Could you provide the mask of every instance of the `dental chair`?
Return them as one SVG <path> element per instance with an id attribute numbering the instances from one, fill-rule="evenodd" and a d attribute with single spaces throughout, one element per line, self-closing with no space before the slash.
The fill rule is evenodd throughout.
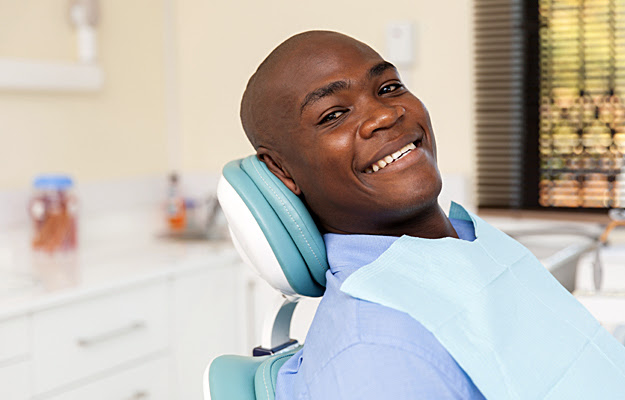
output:
<path id="1" fill-rule="evenodd" d="M 229 162 L 224 168 L 217 191 L 219 201 L 227 220 L 233 243 L 245 263 L 250 266 L 275 289 L 282 293 L 282 299 L 271 312 L 270 323 L 265 326 L 260 346 L 254 349 L 252 357 L 229 355 L 219 356 L 211 362 L 204 373 L 204 387 L 205 399 L 220 400 L 271 400 L 275 398 L 275 387 L 278 370 L 302 346 L 289 336 L 291 319 L 298 301 L 302 296 L 313 297 L 322 296 L 325 289 L 325 273 L 328 268 L 324 242 L 310 214 L 300 199 L 295 195 L 254 156 Z"/>

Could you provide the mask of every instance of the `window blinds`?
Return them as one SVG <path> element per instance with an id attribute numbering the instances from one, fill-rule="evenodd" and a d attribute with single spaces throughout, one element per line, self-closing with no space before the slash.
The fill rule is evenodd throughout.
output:
<path id="1" fill-rule="evenodd" d="M 483 207 L 497 207 L 518 208 L 522 207 L 524 168 L 524 126 L 525 116 L 523 100 L 525 63 L 524 59 L 525 43 L 523 29 L 523 5 L 521 0 L 474 0 L 475 78 L 476 104 L 475 102 L 478 168 L 477 172 L 478 192 L 478 206 Z"/>

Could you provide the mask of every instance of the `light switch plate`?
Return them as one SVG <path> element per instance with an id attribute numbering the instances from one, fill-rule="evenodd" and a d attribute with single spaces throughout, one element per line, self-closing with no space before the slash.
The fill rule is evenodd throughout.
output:
<path id="1" fill-rule="evenodd" d="M 412 66 L 415 62 L 415 26 L 414 22 L 406 21 L 395 21 L 387 24 L 386 31 L 386 51 L 387 59 L 398 66 Z"/>

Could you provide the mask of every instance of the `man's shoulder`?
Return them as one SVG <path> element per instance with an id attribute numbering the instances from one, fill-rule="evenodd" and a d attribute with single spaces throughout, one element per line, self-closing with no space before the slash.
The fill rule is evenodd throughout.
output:
<path id="1" fill-rule="evenodd" d="M 344 353 L 352 353 L 365 348 L 371 351 L 377 347 L 379 352 L 383 352 L 398 349 L 436 363 L 443 359 L 448 362 L 452 358 L 437 339 L 421 324 L 406 313 L 378 304 L 361 300 L 350 296 L 330 285 L 319 306 L 305 342 L 302 367 L 308 370 L 306 375 L 313 374 Z"/>
<path id="2" fill-rule="evenodd" d="M 456 396 L 466 391 L 470 384 L 462 370 L 436 338 L 422 325 L 407 314 L 381 305 L 354 298 L 340 291 L 339 286 L 330 281 L 311 326 L 302 351 L 280 369 L 279 382 L 281 392 L 290 394 L 283 398 L 299 398 L 295 394 L 308 398 L 360 398 L 351 396 L 343 396 L 337 392 L 344 388 L 354 388 L 362 386 L 364 381 L 380 381 L 374 377 L 401 377 L 402 383 L 394 389 L 405 391 L 397 394 L 401 398 L 413 398 L 407 394 L 413 391 L 423 391 L 427 385 L 433 386 L 426 390 L 432 395 L 446 393 L 450 394 L 440 398 L 474 398 L 470 396 Z"/>
<path id="3" fill-rule="evenodd" d="M 381 398 L 418 399 L 438 398 L 443 399 L 483 399 L 469 378 L 451 357 L 442 356 L 423 347 L 406 345 L 406 343 L 395 343 L 385 340 L 373 340 L 361 339 L 337 352 L 322 365 L 311 365 L 306 362 L 306 345 L 299 361 L 301 369 L 298 374 L 300 382 L 293 387 L 299 398 L 306 399 L 377 399 Z"/>

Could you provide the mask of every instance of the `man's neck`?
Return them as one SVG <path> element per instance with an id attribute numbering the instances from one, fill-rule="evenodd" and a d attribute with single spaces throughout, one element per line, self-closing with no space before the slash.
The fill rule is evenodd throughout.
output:
<path id="1" fill-rule="evenodd" d="M 391 227 L 388 228 L 388 235 L 397 236 L 407 235 L 409 236 L 433 239 L 448 237 L 458 238 L 458 235 L 448 218 L 436 201 L 432 206 L 424 210 L 415 216 L 408 219 L 403 223 L 396 223 Z"/>
<path id="2" fill-rule="evenodd" d="M 367 221 L 369 225 L 348 230 L 340 229 L 319 223 L 319 225 L 325 233 L 349 234 L 367 234 L 372 235 L 399 236 L 405 235 L 430 239 L 436 239 L 446 237 L 458 238 L 458 235 L 448 218 L 435 200 L 432 204 L 411 215 L 398 218 L 387 218 L 390 216 L 379 216 L 378 221 L 370 217 Z"/>

